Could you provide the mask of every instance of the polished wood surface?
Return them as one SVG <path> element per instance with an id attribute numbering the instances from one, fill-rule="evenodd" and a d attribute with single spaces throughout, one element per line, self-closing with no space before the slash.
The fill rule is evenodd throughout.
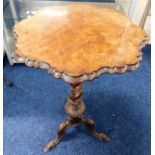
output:
<path id="1" fill-rule="evenodd" d="M 106 8 L 102 8 L 90 5 L 78 4 L 62 6 L 56 6 L 45 8 L 39 11 L 33 16 L 21 21 L 15 25 L 14 30 L 17 36 L 16 47 L 15 53 L 22 57 L 27 57 L 32 60 L 41 61 L 47 63 L 54 68 L 60 72 L 64 72 L 69 75 L 74 77 L 79 76 L 85 73 L 91 73 L 103 67 L 121 67 L 132 64 L 136 64 L 138 60 L 138 56 L 140 55 L 139 47 L 141 43 L 145 40 L 146 36 L 145 32 L 139 27 L 134 24 L 124 15 L 120 12 L 112 9 Z"/>

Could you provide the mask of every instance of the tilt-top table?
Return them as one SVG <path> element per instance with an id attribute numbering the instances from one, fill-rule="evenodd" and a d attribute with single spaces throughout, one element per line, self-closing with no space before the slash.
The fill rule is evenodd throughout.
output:
<path id="1" fill-rule="evenodd" d="M 71 5 L 61 6 L 56 6 L 44 8 L 39 11 L 33 16 L 23 20 L 15 25 L 13 32 L 16 42 L 14 55 L 14 59 L 18 62 L 24 63 L 28 66 L 33 66 L 36 68 L 42 68 L 48 70 L 48 73 L 57 78 L 61 78 L 66 82 L 70 83 L 71 88 L 68 100 L 65 106 L 65 110 L 69 120 L 60 124 L 56 138 L 48 143 L 44 148 L 44 152 L 48 151 L 60 142 L 64 136 L 67 128 L 81 124 L 85 125 L 88 132 L 94 136 L 102 140 L 109 141 L 112 139 L 103 133 L 96 132 L 94 128 L 95 124 L 93 120 L 84 118 L 85 105 L 82 99 L 82 85 L 84 81 L 92 80 L 104 73 L 122 73 L 136 69 L 139 65 L 142 56 L 141 51 L 141 45 L 145 43 L 146 39 L 146 34 L 142 29 L 134 24 L 124 15 L 120 12 L 112 9 L 96 7 L 92 5 L 76 4 Z"/>

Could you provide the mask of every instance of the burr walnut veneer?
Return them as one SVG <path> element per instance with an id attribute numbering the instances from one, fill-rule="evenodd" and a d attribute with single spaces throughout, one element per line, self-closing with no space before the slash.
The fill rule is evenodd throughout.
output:
<path id="1" fill-rule="evenodd" d="M 102 140 L 110 141 L 110 138 L 104 134 L 96 132 L 94 128 L 94 121 L 89 119 L 84 119 L 85 104 L 82 100 L 82 82 L 86 80 L 91 80 L 99 76 L 104 73 L 123 73 L 126 71 L 135 70 L 138 66 L 142 56 L 140 50 L 141 50 L 141 46 L 146 40 L 146 34 L 142 29 L 134 24 L 124 15 L 120 12 L 109 8 L 102 8 L 91 5 L 77 4 L 72 5 L 48 7 L 38 11 L 35 15 L 23 20 L 15 25 L 13 32 L 16 42 L 14 56 L 15 61 L 24 63 L 29 66 L 33 66 L 37 68 L 42 68 L 47 69 L 49 74 L 53 74 L 54 77 L 61 78 L 65 81 L 71 84 L 71 93 L 65 106 L 65 110 L 68 116 L 68 120 L 60 125 L 56 138 L 47 144 L 44 150 L 46 152 L 60 142 L 64 135 L 67 128 L 73 125 L 84 124 L 87 130 L 93 135 Z"/>

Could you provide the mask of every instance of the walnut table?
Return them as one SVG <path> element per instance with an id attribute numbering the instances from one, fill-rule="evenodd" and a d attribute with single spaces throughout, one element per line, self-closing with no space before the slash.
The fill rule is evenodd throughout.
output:
<path id="1" fill-rule="evenodd" d="M 23 20 L 14 26 L 13 33 L 16 40 L 15 49 L 13 57 L 18 62 L 24 63 L 28 66 L 38 68 L 42 68 L 48 70 L 48 73 L 53 75 L 54 77 L 63 79 L 66 82 L 70 83 L 71 88 L 68 100 L 65 106 L 65 110 L 68 117 L 67 121 L 60 124 L 56 138 L 48 143 L 44 148 L 44 152 L 48 151 L 60 142 L 64 136 L 67 128 L 81 124 L 85 126 L 88 132 L 101 140 L 110 141 L 110 138 L 105 134 L 96 132 L 94 126 L 95 124 L 93 120 L 84 118 L 85 105 L 82 99 L 82 85 L 84 81 L 92 80 L 104 73 L 122 73 L 136 69 L 139 65 L 142 56 L 141 51 L 141 45 L 145 43 L 146 39 L 146 34 L 142 29 L 134 24 L 124 15 L 120 12 L 112 9 L 97 7 L 92 5 L 78 4 L 71 5 L 47 7 L 40 10 L 33 16 Z"/>

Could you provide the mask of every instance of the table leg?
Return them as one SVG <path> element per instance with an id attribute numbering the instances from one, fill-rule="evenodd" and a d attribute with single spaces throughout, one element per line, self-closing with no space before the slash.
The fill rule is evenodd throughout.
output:
<path id="1" fill-rule="evenodd" d="M 93 120 L 89 119 L 86 119 L 82 120 L 82 121 L 85 126 L 87 131 L 93 136 L 101 140 L 106 141 L 110 141 L 111 139 L 111 138 L 107 136 L 107 135 L 103 133 L 99 133 L 95 131 L 95 122 Z"/>
<path id="2" fill-rule="evenodd" d="M 44 152 L 47 152 L 59 143 L 63 138 L 67 129 L 72 126 L 74 126 L 82 124 L 86 127 L 86 129 L 89 133 L 97 138 L 98 138 L 105 141 L 109 141 L 111 140 L 107 135 L 103 133 L 99 133 L 95 131 L 95 124 L 93 120 L 89 119 L 84 119 L 84 117 L 83 116 L 86 108 L 84 103 L 82 99 L 82 83 L 77 83 L 79 84 L 71 84 L 71 88 L 70 95 L 67 102 L 65 106 L 65 110 L 68 116 L 68 120 L 65 122 L 61 123 L 58 129 L 58 131 L 57 135 L 55 139 L 50 141 L 45 147 L 44 150 Z"/>
<path id="3" fill-rule="evenodd" d="M 49 143 L 45 146 L 44 151 L 44 152 L 48 152 L 50 150 L 60 142 L 63 138 L 67 129 L 70 125 L 70 122 L 68 121 L 61 123 L 58 129 L 57 135 L 55 139 L 48 142 Z"/>

